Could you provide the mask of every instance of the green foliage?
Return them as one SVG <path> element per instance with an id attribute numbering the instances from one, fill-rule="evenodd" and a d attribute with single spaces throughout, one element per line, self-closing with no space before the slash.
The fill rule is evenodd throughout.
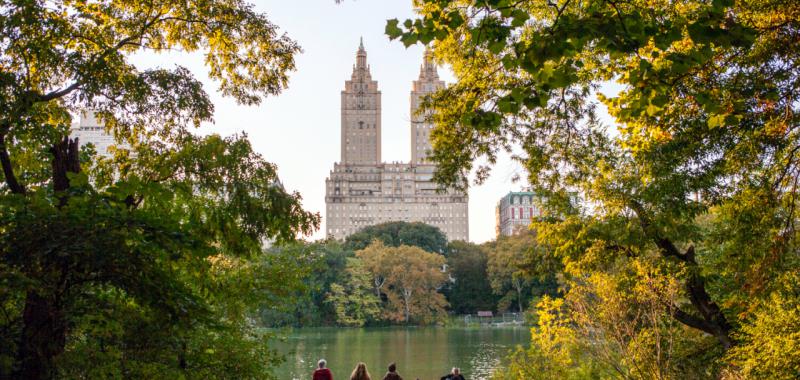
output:
<path id="1" fill-rule="evenodd" d="M 800 377 L 800 298 L 797 293 L 800 288 L 800 275 L 795 273 L 787 275 L 778 282 L 778 288 L 742 326 L 740 339 L 744 343 L 734 348 L 727 357 L 736 367 L 741 368 L 741 373 L 745 378 L 794 379 Z"/>
<path id="2" fill-rule="evenodd" d="M 623 377 L 792 377 L 796 368 L 791 355 L 779 355 L 768 346 L 791 343 L 797 327 L 791 315 L 797 294 L 782 292 L 776 284 L 788 274 L 798 272 L 796 223 L 800 110 L 796 95 L 800 88 L 800 53 L 795 48 L 800 17 L 797 1 L 777 0 L 699 1 L 637 0 L 622 2 L 599 0 L 580 1 L 424 0 L 417 2 L 419 18 L 405 22 L 390 20 L 385 31 L 405 44 L 432 43 L 438 60 L 451 66 L 458 82 L 434 95 L 425 105 L 434 115 L 433 160 L 439 165 L 435 178 L 444 185 L 463 186 L 463 173 L 475 170 L 478 183 L 488 178 L 491 166 L 473 166 L 475 162 L 495 163 L 499 152 L 508 151 L 529 170 L 528 182 L 547 200 L 544 219 L 535 224 L 537 245 L 546 249 L 544 255 L 562 262 L 565 315 L 578 325 L 599 312 L 618 312 L 618 323 L 593 325 L 596 336 L 576 334 L 577 345 L 594 349 L 622 325 L 632 329 L 612 344 L 621 348 L 604 361 Z M 672 338 L 674 351 L 657 359 L 657 336 Z M 600 105 L 606 108 L 615 125 L 604 126 L 596 111 Z M 575 209 L 566 201 L 576 191 L 585 204 Z M 533 361 L 550 353 L 541 345 L 529 354 Z M 666 285 L 676 291 L 647 294 L 644 289 Z M 651 316 L 648 323 L 628 319 L 629 314 Z M 602 298 L 607 306 L 581 301 Z M 606 91 L 611 82 L 619 86 L 620 92 Z M 572 372 L 576 367 L 566 362 L 561 368 Z M 772 299 L 781 299 L 778 307 L 767 306 Z"/>
<path id="3" fill-rule="evenodd" d="M 426 259 L 417 259 L 418 251 L 407 257 L 398 254 L 378 240 L 360 252 L 361 259 L 354 258 L 355 253 L 336 240 L 327 240 L 310 243 L 302 242 L 271 247 L 269 252 L 280 257 L 294 257 L 299 259 L 287 264 L 286 271 L 294 274 L 302 284 L 289 294 L 288 300 L 259 309 L 259 324 L 268 327 L 295 326 L 354 326 L 405 323 L 403 291 L 392 283 L 399 281 L 396 268 L 406 268 L 420 263 L 420 271 L 406 282 L 421 289 L 412 291 L 412 303 L 417 302 L 419 291 L 427 295 L 428 306 L 411 306 L 410 321 L 416 323 L 441 322 L 445 308 L 449 303 L 450 313 L 463 314 L 475 313 L 480 310 L 496 310 L 500 296 L 506 296 L 505 310 L 518 299 L 525 304 L 546 294 L 555 295 L 557 291 L 555 276 L 557 266 L 552 259 L 540 256 L 542 249 L 533 249 L 526 244 L 534 244 L 532 234 L 503 239 L 498 243 L 492 242 L 482 246 L 460 241 L 447 244 L 447 274 L 453 281 L 446 281 L 443 273 Z M 513 273 L 517 273 L 522 285 L 520 294 L 513 286 Z M 494 272 L 489 276 L 490 256 L 494 256 Z M 498 296 L 492 288 L 492 280 L 499 285 Z M 422 279 L 424 273 L 431 274 L 431 279 Z M 500 261 L 497 257 L 506 257 L 509 261 Z M 427 283 L 428 280 L 436 282 L 436 286 Z M 509 278 L 500 278 L 502 273 Z"/>
<path id="4" fill-rule="evenodd" d="M 454 279 L 454 283 L 450 284 L 447 292 L 447 296 L 451 312 L 458 314 L 474 314 L 478 311 L 496 310 L 497 297 L 493 293 L 487 272 L 488 255 L 480 246 L 470 243 L 458 241 L 448 243 L 448 252 L 447 263 L 449 276 Z"/>
<path id="5" fill-rule="evenodd" d="M 622 260 L 616 264 L 619 276 L 597 272 L 582 281 L 575 282 L 564 298 L 543 297 L 535 306 L 537 325 L 532 328 L 532 338 L 529 350 L 519 350 L 512 355 L 510 367 L 499 374 L 497 378 L 520 379 L 532 378 L 561 379 L 627 378 L 636 379 L 720 378 L 720 366 L 711 365 L 706 361 L 719 355 L 713 340 L 706 336 L 700 336 L 671 318 L 666 307 L 679 293 L 678 281 L 661 276 L 656 268 L 646 267 L 647 262 Z"/>
<path id="6" fill-rule="evenodd" d="M 228 157 L 232 167 L 195 174 L 203 180 L 193 181 L 185 176 L 178 181 L 165 180 L 159 184 L 120 180 L 99 194 L 88 183 L 74 188 L 68 202 L 60 207 L 32 192 L 25 199 L 15 195 L 3 196 L 2 230 L 4 275 L 14 279 L 3 298 L 4 304 L 32 292 L 43 298 L 61 295 L 54 307 L 61 308 L 66 323 L 77 325 L 67 337 L 64 356 L 60 359 L 64 377 L 79 376 L 88 360 L 97 353 L 111 354 L 122 346 L 116 355 L 128 362 L 108 358 L 107 367 L 91 369 L 135 377 L 139 366 L 150 367 L 159 362 L 163 371 L 192 371 L 193 367 L 203 368 L 204 377 L 214 378 L 232 370 L 218 365 L 206 368 L 214 358 L 205 348 L 232 355 L 241 352 L 243 363 L 261 363 L 238 369 L 264 373 L 272 355 L 245 322 L 245 316 L 265 293 L 276 296 L 292 287 L 292 273 L 284 271 L 285 265 L 271 265 L 255 270 L 261 258 L 258 253 L 261 237 L 269 236 L 287 240 L 303 222 L 295 222 L 293 227 L 266 215 L 283 215 L 300 220 L 307 217 L 283 207 L 296 207 L 292 198 L 278 189 L 266 187 L 256 193 L 255 186 L 272 182 L 273 175 L 242 165 L 260 165 L 260 161 L 253 157 L 248 145 L 238 147 L 239 158 Z M 21 328 L 24 301 L 11 310 L 10 329 Z M 160 362 L 176 355 L 176 347 L 184 344 L 189 347 L 184 355 L 187 368 L 177 369 L 178 360 Z M 141 199 L 141 205 L 132 208 L 126 201 L 131 192 Z M 220 191 L 203 185 L 217 182 L 228 182 L 227 189 Z M 229 170 L 236 171 L 242 186 L 229 178 Z M 242 351 L 219 348 L 225 345 L 239 345 Z M 218 140 L 224 143 L 238 144 L 239 140 Z M 194 152 L 194 158 L 204 159 L 202 152 Z M 192 342 L 206 347 L 192 350 Z M 224 163 L 226 156 L 221 154 L 217 163 Z M 175 164 L 175 172 L 183 170 L 181 164 Z M 234 197 L 219 197 L 223 194 L 238 194 Z M 102 303 L 108 306 L 103 309 L 94 308 Z"/>
<path id="7" fill-rule="evenodd" d="M 415 246 L 429 252 L 445 254 L 447 246 L 447 238 L 438 228 L 421 222 L 417 222 L 411 223 L 399 221 L 400 222 L 389 222 L 366 227 L 359 231 L 349 236 L 345 240 L 345 247 L 354 251 L 364 249 L 376 239 L 382 241 L 385 245 L 395 247 L 403 245 Z"/>
<path id="8" fill-rule="evenodd" d="M 200 82 L 185 67 L 140 69 L 128 61 L 134 53 L 178 50 L 204 54 L 209 76 L 217 82 L 222 93 L 243 104 L 257 104 L 264 96 L 278 93 L 285 87 L 299 47 L 261 14 L 240 0 L 215 0 L 199 2 L 139 1 L 90 2 L 84 1 L 52 1 L 2 2 L 3 16 L 0 24 L 2 67 L 0 74 L 0 163 L 3 184 L 0 193 L 0 308 L 0 377 L 39 379 L 58 377 L 266 378 L 277 357 L 264 344 L 266 336 L 256 332 L 248 319 L 256 304 L 293 292 L 298 279 L 285 258 L 263 256 L 262 241 L 288 242 L 317 228 L 319 216 L 303 211 L 299 194 L 286 192 L 279 183 L 275 167 L 253 151 L 245 136 L 194 136 L 189 128 L 212 120 L 213 105 Z M 79 151 L 77 141 L 67 139 L 74 114 L 91 109 L 120 144 L 109 158 L 98 157 L 91 147 Z"/>
<path id="9" fill-rule="evenodd" d="M 497 306 L 497 311 L 503 311 L 515 308 L 520 312 L 524 311 L 524 306 L 531 300 L 546 294 L 552 296 L 556 295 L 558 286 L 555 275 L 559 269 L 558 263 L 547 256 L 544 248 L 536 243 L 535 235 L 529 231 L 518 235 L 508 236 L 501 236 L 495 241 L 491 241 L 484 244 L 483 249 L 487 251 L 488 259 L 487 264 L 487 276 L 493 292 L 500 297 Z"/>
<path id="10" fill-rule="evenodd" d="M 572 322 L 562 299 L 555 299 L 545 296 L 537 305 L 537 314 L 538 326 L 531 329 L 532 341 L 530 346 L 526 351 L 519 347 L 510 357 L 510 363 L 506 368 L 495 373 L 493 379 L 502 380 L 519 380 L 535 378 L 540 379 L 568 379 L 572 380 L 604 378 L 609 376 L 609 368 L 596 360 L 586 351 L 571 327 Z"/>
<path id="11" fill-rule="evenodd" d="M 332 283 L 325 302 L 330 303 L 336 311 L 336 320 L 338 324 L 346 326 L 355 326 L 360 327 L 369 322 L 376 320 L 380 312 L 380 300 L 372 290 L 371 275 L 364 267 L 360 260 L 353 258 L 349 258 L 345 272 L 339 283 Z"/>
<path id="12" fill-rule="evenodd" d="M 366 248 L 356 252 L 356 256 L 360 259 L 372 278 L 376 297 L 385 296 L 387 301 L 381 315 L 382 319 L 398 323 L 406 323 L 429 324 L 439 322 L 443 322 L 447 305 L 445 298 L 438 290 L 444 283 L 446 279 L 442 270 L 445 260 L 443 256 L 425 251 L 418 247 L 402 245 L 398 247 L 386 246 L 379 241 L 375 241 Z"/>
<path id="13" fill-rule="evenodd" d="M 302 280 L 302 286 L 298 288 L 282 301 L 273 306 L 263 307 L 259 310 L 259 318 L 262 325 L 268 327 L 275 327 L 292 326 L 296 327 L 333 325 L 337 324 L 335 304 L 326 302 L 331 291 L 332 285 L 337 283 L 341 284 L 345 277 L 348 262 L 355 254 L 351 251 L 343 248 L 342 244 L 334 240 L 326 240 L 310 243 L 302 242 L 272 247 L 267 251 L 282 258 L 283 256 L 303 258 L 292 263 L 294 270 Z"/>

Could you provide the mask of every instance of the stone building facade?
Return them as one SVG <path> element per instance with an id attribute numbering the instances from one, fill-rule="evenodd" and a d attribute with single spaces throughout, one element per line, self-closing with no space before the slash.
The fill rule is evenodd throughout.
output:
<path id="1" fill-rule="evenodd" d="M 433 125 L 426 121 L 429 114 L 420 114 L 417 112 L 425 96 L 429 94 L 437 91 L 445 87 L 445 82 L 439 79 L 438 73 L 432 58 L 430 51 L 426 51 L 418 80 L 413 81 L 410 102 L 411 128 L 411 145 L 412 151 L 411 164 L 426 164 L 430 162 L 427 159 L 427 154 L 432 148 L 430 141 L 430 136 Z"/>
<path id="2" fill-rule="evenodd" d="M 85 110 L 80 112 L 78 125 L 72 128 L 70 137 L 74 138 L 78 138 L 79 145 L 82 146 L 91 143 L 98 154 L 104 156 L 111 156 L 110 147 L 118 145 L 115 140 L 114 136 L 106 132 L 105 128 L 97 119 L 93 111 Z M 127 148 L 127 145 L 121 144 L 120 147 Z"/>
<path id="3" fill-rule="evenodd" d="M 381 94 L 378 88 L 377 81 L 372 80 L 367 60 L 367 56 L 362 41 L 357 52 L 357 61 L 350 79 L 345 82 L 345 89 L 341 93 L 341 162 L 347 165 L 376 165 L 380 163 L 381 151 Z"/>
<path id="4" fill-rule="evenodd" d="M 497 236 L 509 236 L 528 229 L 532 219 L 542 216 L 542 212 L 536 201 L 536 197 L 535 193 L 528 191 L 513 192 L 513 190 L 499 200 L 496 209 L 496 232 Z"/>
<path id="5" fill-rule="evenodd" d="M 335 164 L 326 181 L 326 231 L 328 236 L 341 239 L 367 226 L 394 221 L 421 222 L 440 228 L 449 240 L 468 240 L 468 199 L 466 194 L 450 190 L 439 191 L 439 186 L 431 180 L 436 167 L 425 158 L 431 147 L 429 139 L 432 126 L 425 121 L 425 115 L 416 115 L 422 97 L 445 86 L 444 82 L 440 80 L 430 53 L 426 53 L 419 77 L 413 84 L 411 95 L 411 162 L 383 163 L 380 156 L 381 116 L 380 92 L 376 81 L 372 80 L 366 59 L 367 55 L 362 43 L 359 47 L 351 79 L 345 82 L 345 89 L 341 94 L 342 132 L 341 161 Z"/>

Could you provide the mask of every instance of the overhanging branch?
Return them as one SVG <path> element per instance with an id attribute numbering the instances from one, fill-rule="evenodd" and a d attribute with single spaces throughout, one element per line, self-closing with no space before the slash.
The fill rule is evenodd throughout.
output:
<path id="1" fill-rule="evenodd" d="M 5 181 L 12 193 L 25 195 L 26 191 L 24 185 L 20 184 L 15 175 L 11 161 L 5 141 L 6 135 L 7 134 L 3 133 L 0 136 L 0 164 L 2 168 Z"/>

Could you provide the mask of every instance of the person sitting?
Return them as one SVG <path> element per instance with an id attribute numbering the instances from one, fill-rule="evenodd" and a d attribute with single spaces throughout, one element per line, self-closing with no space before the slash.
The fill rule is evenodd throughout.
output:
<path id="1" fill-rule="evenodd" d="M 359 362 L 353 371 L 351 375 L 350 380 L 371 380 L 371 378 L 367 370 L 365 363 L 361 362 Z"/>
<path id="2" fill-rule="evenodd" d="M 465 380 L 465 378 L 461 375 L 460 370 L 459 368 L 455 367 L 451 369 L 451 373 L 448 374 L 440 378 L 442 379 L 439 380 Z"/>
<path id="3" fill-rule="evenodd" d="M 326 367 L 326 363 L 325 359 L 320 359 L 318 362 L 318 368 L 313 372 L 313 376 L 312 380 L 333 380 L 332 372 Z"/>
<path id="4" fill-rule="evenodd" d="M 382 380 L 402 380 L 402 378 L 396 371 L 396 365 L 395 363 L 391 363 L 388 367 L 388 371 L 387 373 Z"/>

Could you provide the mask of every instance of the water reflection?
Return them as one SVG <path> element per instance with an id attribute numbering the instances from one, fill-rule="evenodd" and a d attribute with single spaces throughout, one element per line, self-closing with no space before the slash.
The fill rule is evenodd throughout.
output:
<path id="1" fill-rule="evenodd" d="M 276 348 L 287 355 L 287 362 L 276 371 L 278 379 L 308 379 L 319 358 L 326 358 L 336 379 L 346 379 L 357 362 L 362 361 L 366 363 L 374 380 L 381 380 L 389 362 L 397 362 L 398 372 L 407 380 L 437 380 L 454 366 L 460 367 L 470 380 L 487 380 L 494 369 L 502 365 L 501 359 L 517 345 L 527 345 L 530 338 L 529 330 L 525 327 L 457 329 L 430 327 L 414 328 L 386 328 L 358 329 L 336 328 L 302 329 L 288 331 L 286 341 L 277 343 Z"/>

